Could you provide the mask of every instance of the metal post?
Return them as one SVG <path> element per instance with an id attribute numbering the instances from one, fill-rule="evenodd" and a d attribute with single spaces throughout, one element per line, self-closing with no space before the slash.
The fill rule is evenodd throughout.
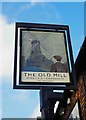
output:
<path id="1" fill-rule="evenodd" d="M 49 120 L 47 119 L 52 120 L 54 119 L 54 104 L 52 104 L 52 101 L 48 100 L 48 92 L 53 92 L 53 89 L 48 87 L 41 87 L 40 92 L 40 109 L 42 117 L 42 120 Z"/>

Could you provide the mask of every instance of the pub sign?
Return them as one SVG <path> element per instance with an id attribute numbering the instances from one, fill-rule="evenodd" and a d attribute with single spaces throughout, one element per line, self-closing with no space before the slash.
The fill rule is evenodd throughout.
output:
<path id="1" fill-rule="evenodd" d="M 39 86 L 44 86 L 48 85 L 51 86 L 55 86 L 59 84 L 70 84 L 71 82 L 70 76 L 71 66 L 70 54 L 69 47 L 67 31 L 69 27 L 70 26 L 64 25 L 45 24 L 29 23 L 16 23 L 15 36 L 15 50 L 14 69 L 14 86 L 22 85 L 27 86 L 38 86 L 39 89 L 41 87 Z"/>

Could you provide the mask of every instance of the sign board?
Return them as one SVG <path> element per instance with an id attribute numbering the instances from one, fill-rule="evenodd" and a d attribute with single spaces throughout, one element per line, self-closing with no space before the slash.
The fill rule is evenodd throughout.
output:
<path id="1" fill-rule="evenodd" d="M 44 24 L 26 23 L 16 23 L 16 29 L 15 34 L 16 32 L 15 39 L 15 54 L 14 73 L 14 88 L 17 86 L 22 86 L 24 89 L 27 85 L 29 89 L 30 88 L 39 88 L 42 86 L 47 86 L 45 85 L 52 86 L 53 86 L 69 84 L 71 83 L 70 75 L 71 65 L 70 54 L 68 38 L 67 32 L 68 28 L 68 26 L 64 25 L 56 25 Z"/>

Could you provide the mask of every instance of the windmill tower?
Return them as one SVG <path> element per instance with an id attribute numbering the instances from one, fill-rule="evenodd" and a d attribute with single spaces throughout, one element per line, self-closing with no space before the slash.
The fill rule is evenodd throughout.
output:
<path id="1" fill-rule="evenodd" d="M 40 41 L 35 39 L 36 40 L 32 40 L 31 43 L 31 51 L 29 56 L 27 60 L 26 61 L 26 66 L 30 68 L 32 67 L 33 68 L 37 68 L 44 71 L 49 71 L 52 64 L 53 64 L 52 60 L 47 59 L 45 55 L 43 55 L 43 54 L 40 47 Z"/>
<path id="2" fill-rule="evenodd" d="M 43 61 L 44 63 L 45 57 L 42 53 L 40 47 L 40 41 L 36 40 L 32 40 L 34 41 L 31 41 L 31 50 L 30 55 L 27 60 L 26 62 L 26 66 L 30 67 L 34 66 L 35 67 L 40 67 L 40 63 L 41 65 L 42 66 Z"/>

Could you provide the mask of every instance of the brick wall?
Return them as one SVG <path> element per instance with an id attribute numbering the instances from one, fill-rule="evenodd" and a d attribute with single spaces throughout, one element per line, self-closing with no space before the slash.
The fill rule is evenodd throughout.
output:
<path id="1" fill-rule="evenodd" d="M 68 120 L 69 117 L 77 101 L 78 103 L 79 101 L 79 108 L 80 116 L 80 120 L 86 120 L 86 88 L 85 84 L 86 80 L 86 74 L 82 74 L 81 76 L 80 74 L 79 80 L 77 84 L 77 90 L 72 93 L 70 100 L 70 104 L 66 106 L 65 111 L 62 117 L 63 120 Z"/>

